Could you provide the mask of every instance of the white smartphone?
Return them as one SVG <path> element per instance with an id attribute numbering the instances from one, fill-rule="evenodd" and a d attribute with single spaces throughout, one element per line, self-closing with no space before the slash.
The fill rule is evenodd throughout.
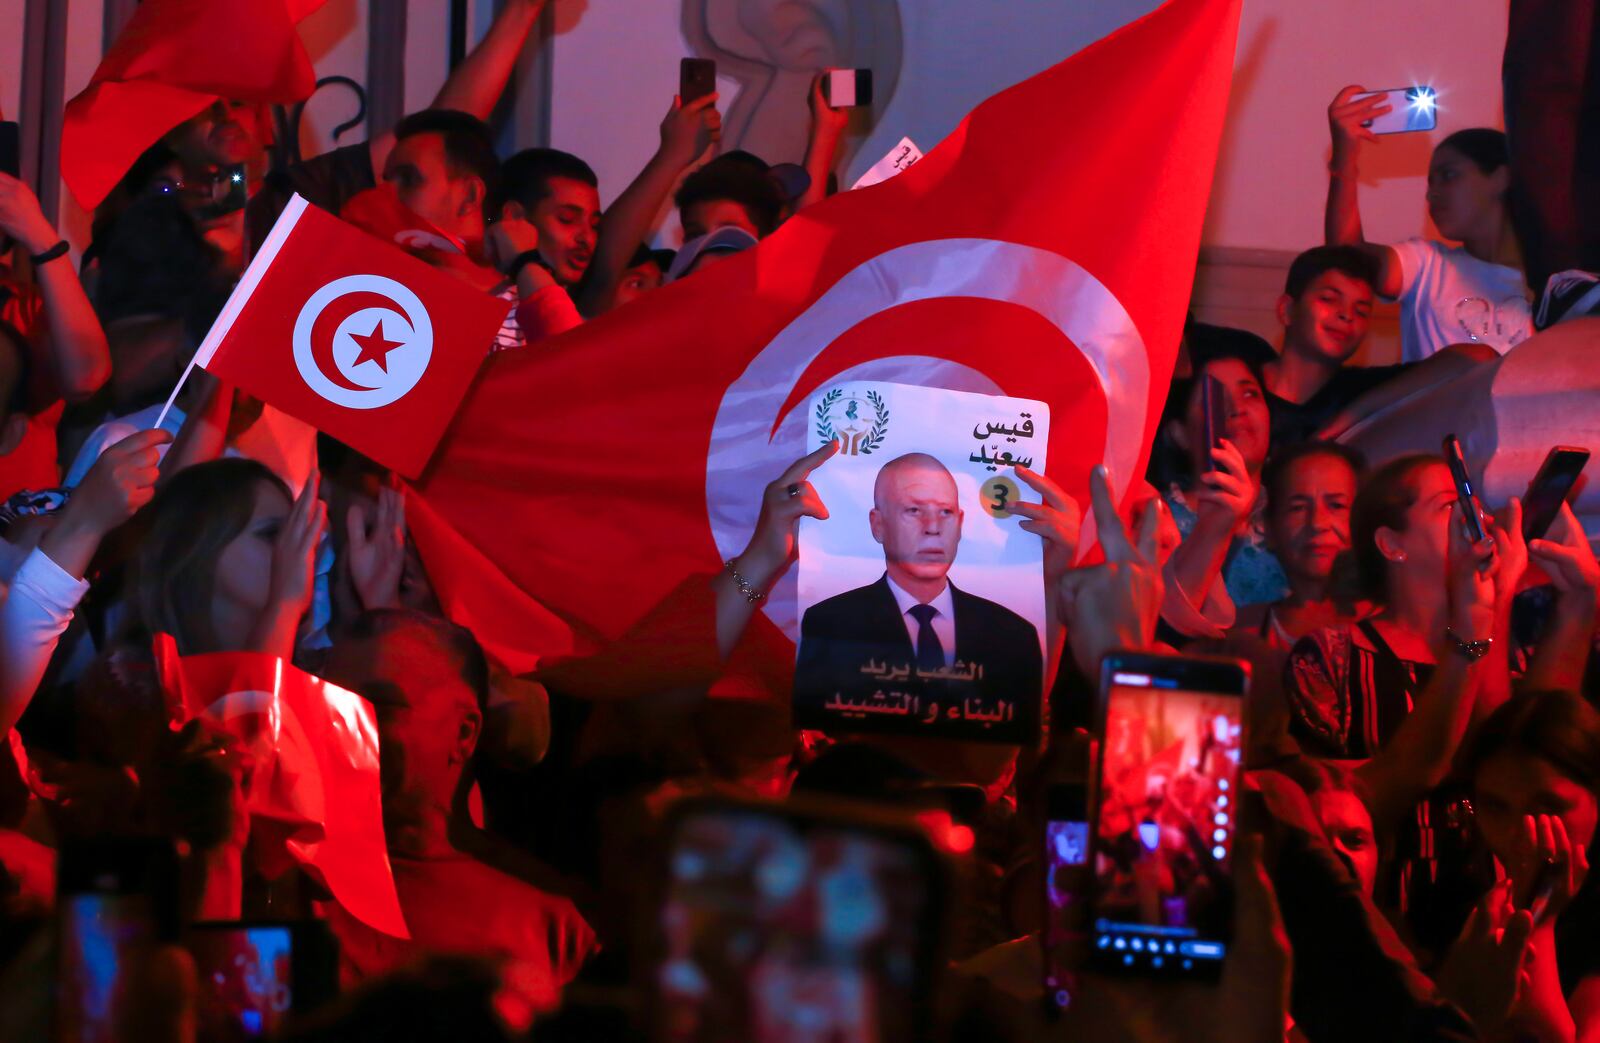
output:
<path id="1" fill-rule="evenodd" d="M 1362 124 L 1376 134 L 1393 134 L 1435 130 L 1437 123 L 1437 91 L 1432 87 L 1419 85 L 1410 87 L 1360 93 L 1353 96 L 1350 100 L 1357 101 L 1382 95 L 1390 108 L 1389 112 Z"/>
<path id="2" fill-rule="evenodd" d="M 825 96 L 829 106 L 836 109 L 871 105 L 872 101 L 872 73 L 870 69 L 832 69 L 827 72 L 824 85 Z"/>

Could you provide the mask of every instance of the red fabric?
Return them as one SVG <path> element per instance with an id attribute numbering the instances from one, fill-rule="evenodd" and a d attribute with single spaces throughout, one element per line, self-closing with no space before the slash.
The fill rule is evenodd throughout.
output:
<path id="1" fill-rule="evenodd" d="M 359 696 L 263 653 L 216 653 L 180 657 L 170 636 L 158 636 L 153 651 L 170 718 L 176 726 L 195 717 L 205 717 L 242 741 L 254 761 L 248 799 L 256 850 L 268 852 L 264 871 L 272 878 L 296 862 L 318 881 L 350 915 L 378 931 L 401 938 L 409 937 L 387 854 L 382 819 L 377 726 L 373 707 Z"/>
<path id="2" fill-rule="evenodd" d="M 570 296 L 563 287 L 552 285 L 536 291 L 520 301 L 515 312 L 517 323 L 529 344 L 568 332 L 580 326 L 583 320 Z"/>
<path id="3" fill-rule="evenodd" d="M 206 370 L 408 476 L 421 471 L 505 316 L 505 304 L 318 209 L 291 205 L 255 258 L 200 352 Z M 314 295 L 336 279 L 351 276 L 374 277 L 398 283 L 418 298 L 431 326 L 431 355 L 417 384 L 395 401 L 377 406 L 339 404 L 315 390 L 295 361 L 295 326 Z M 348 384 L 355 380 L 365 387 L 395 379 L 402 356 L 390 354 L 384 362 L 360 361 L 354 336 L 371 329 L 387 342 L 421 340 L 403 304 L 384 294 L 353 289 L 328 302 L 308 328 L 318 370 Z M 383 317 L 340 325 L 371 308 L 382 309 Z M 269 248 L 282 227 L 290 228 L 275 255 Z M 203 357 L 213 343 L 216 351 L 208 362 Z"/>
<path id="4" fill-rule="evenodd" d="M 220 99 L 287 104 L 309 97 L 315 89 L 315 73 L 295 26 L 323 0 L 143 0 L 95 71 L 88 86 L 67 104 L 63 121 L 61 162 L 63 178 L 84 210 L 96 208 L 143 151 L 172 129 Z"/>
<path id="5" fill-rule="evenodd" d="M 18 446 L 9 453 L 0 456 L 0 501 L 22 490 L 37 491 L 59 487 L 61 476 L 57 463 L 58 442 L 57 429 L 65 404 L 58 399 L 55 404 L 29 418 L 26 432 Z"/>
<path id="6" fill-rule="evenodd" d="M 617 641 L 688 575 L 717 571 L 722 557 L 708 518 L 708 459 L 716 416 L 726 393 L 781 330 L 850 273 L 896 248 L 958 238 L 998 241 L 1073 262 L 1109 290 L 1131 318 L 1150 356 L 1140 470 L 1159 419 L 1186 310 L 1228 94 L 1239 0 L 1175 0 L 1044 73 L 986 101 L 919 164 L 883 185 L 838 195 L 797 215 L 760 245 L 529 351 L 504 353 L 487 362 L 414 494 L 432 513 L 413 533 L 433 584 L 454 612 L 477 603 L 479 588 L 513 587 L 542 608 L 537 618 L 504 618 L 486 640 L 501 658 L 528 657 L 574 643 L 573 630 Z M 846 369 L 873 360 L 909 354 L 951 360 L 987 376 L 1003 394 L 1044 399 L 1052 408 L 1051 474 L 1086 503 L 1088 470 L 1103 458 L 1106 397 L 1056 327 L 1008 301 L 947 297 L 881 310 L 820 349 L 789 394 L 779 422 Z M 775 628 L 758 613 L 752 638 L 771 637 Z M 484 561 L 495 563 L 505 576 L 485 579 Z"/>

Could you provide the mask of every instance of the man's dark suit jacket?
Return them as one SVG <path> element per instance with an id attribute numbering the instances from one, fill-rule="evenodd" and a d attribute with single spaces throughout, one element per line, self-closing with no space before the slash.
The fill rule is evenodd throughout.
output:
<path id="1" fill-rule="evenodd" d="M 809 608 L 803 616 L 794 690 L 795 724 L 836 731 L 883 730 L 921 732 L 931 735 L 1002 738 L 999 733 L 1030 735 L 1036 727 L 1042 682 L 1042 663 L 1038 632 L 1030 622 L 1001 604 L 964 592 L 951 583 L 956 643 L 955 662 L 982 664 L 983 678 L 975 682 L 897 682 L 889 685 L 860 671 L 869 660 L 893 666 L 914 665 L 916 657 L 909 630 L 884 574 L 877 582 L 836 595 Z M 885 687 L 918 695 L 925 712 L 937 701 L 946 709 L 974 696 L 988 704 L 1005 699 L 1017 710 L 1009 722 L 984 728 L 965 721 L 949 721 L 945 712 L 925 728 L 908 724 L 906 718 L 872 716 L 844 718 L 824 706 L 838 695 L 847 700 L 864 698 Z"/>

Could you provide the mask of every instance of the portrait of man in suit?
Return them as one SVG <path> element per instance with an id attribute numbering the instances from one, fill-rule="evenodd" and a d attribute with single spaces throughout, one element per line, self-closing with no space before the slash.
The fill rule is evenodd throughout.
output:
<path id="1" fill-rule="evenodd" d="M 930 732 L 948 732 L 953 704 L 994 706 L 999 699 L 1016 705 L 1036 703 L 1042 683 L 1042 655 L 1035 625 L 1006 606 L 960 589 L 948 578 L 960 545 L 964 516 L 955 479 L 938 458 L 912 452 L 887 462 L 876 475 L 869 521 L 873 538 L 883 548 L 885 572 L 876 582 L 844 592 L 812 605 L 803 615 L 794 689 L 799 723 L 810 721 L 831 701 L 850 702 L 872 697 L 888 685 L 917 704 L 907 715 L 928 721 Z M 870 730 L 890 722 L 877 719 L 879 711 L 862 714 L 859 724 Z"/>

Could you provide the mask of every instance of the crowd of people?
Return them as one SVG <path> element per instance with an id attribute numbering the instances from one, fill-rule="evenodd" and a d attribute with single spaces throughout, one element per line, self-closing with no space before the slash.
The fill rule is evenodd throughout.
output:
<path id="1" fill-rule="evenodd" d="M 109 838 L 165 842 L 175 853 L 176 914 L 183 923 L 320 921 L 335 945 L 341 996 L 296 1012 L 283 1039 L 642 1039 L 637 985 L 652 972 L 650 933 L 666 809 L 686 796 L 846 799 L 940 824 L 957 894 L 949 902 L 943 990 L 914 999 L 946 1014 L 951 1038 L 1600 1040 L 1600 885 L 1587 876 L 1600 807 L 1599 563 L 1570 505 L 1542 533 L 1524 536 L 1522 504 L 1475 502 L 1480 540 L 1439 454 L 1369 460 L 1336 439 L 1358 423 L 1442 382 L 1493 363 L 1559 320 L 1580 320 L 1582 238 L 1549 223 L 1570 218 L 1519 179 L 1527 146 L 1493 128 L 1464 129 L 1432 153 L 1426 204 L 1441 237 L 1384 245 L 1367 240 L 1359 210 L 1359 161 L 1384 108 L 1356 86 L 1340 91 L 1327 110 L 1332 142 L 1326 230 L 1288 269 L 1276 346 L 1253 333 L 1189 322 L 1146 478 L 1120 514 L 1104 467 L 1080 505 L 1043 474 L 1018 474 L 1039 499 L 1018 509 L 1046 545 L 1044 584 L 1062 630 L 1046 669 L 1046 733 L 1024 748 L 796 732 L 785 690 L 737 700 L 679 688 L 597 701 L 557 677 L 513 675 L 444 614 L 407 530 L 405 494 L 389 472 L 323 435 L 299 469 L 260 435 L 269 406 L 198 372 L 162 407 L 258 244 L 293 193 L 360 226 L 400 207 L 433 236 L 412 252 L 504 301 L 506 320 L 488 351 L 524 351 L 754 245 L 837 188 L 835 169 L 850 114 L 827 103 L 819 77 L 809 95 L 810 139 L 803 165 L 722 149 L 716 94 L 664 104 L 659 149 L 604 209 L 595 171 L 580 157 L 545 147 L 500 157 L 487 125 L 543 4 L 509 2 L 430 106 L 368 140 L 275 168 L 258 107 L 220 101 L 166 135 L 143 155 L 96 212 L 77 271 L 60 233 L 25 182 L 0 173 L 0 1039 L 42 1038 L 80 1020 L 80 1039 L 235 1038 L 198 1015 L 204 978 L 184 948 L 153 945 L 115 969 L 109 1009 L 62 1018 L 60 941 L 70 852 Z M 1069 1009 L 1051 1024 L 1041 994 L 1043 792 L 1088 773 L 1101 657 L 1115 649 L 1222 654 L 1250 661 L 1244 760 L 1256 810 L 1237 858 L 1234 948 L 1219 983 L 1205 987 L 1086 976 Z M 383 837 L 408 940 L 351 916 L 310 873 L 265 857 L 249 755 L 221 727 L 171 721 L 157 638 L 169 635 L 179 654 L 264 652 L 358 694 L 373 706 L 380 756 Z M 806 477 L 832 445 L 774 476 L 744 552 L 684 609 L 715 614 L 716 656 L 738 647 L 761 598 L 793 566 L 801 517 L 826 517 Z M 1355 366 L 1379 301 L 1399 302 L 1401 361 Z M 845 1035 L 808 1034 L 800 1023 L 686 1038 L 885 1039 L 870 1017 Z M 675 252 L 650 245 L 658 215 L 675 205 L 686 240 Z M 722 973 L 770 958 L 729 937 Z M 1075 565 L 1090 516 L 1103 562 Z M 728 869 L 728 900 L 768 882 Z M 691 923 L 669 924 L 675 951 L 693 948 Z"/>

